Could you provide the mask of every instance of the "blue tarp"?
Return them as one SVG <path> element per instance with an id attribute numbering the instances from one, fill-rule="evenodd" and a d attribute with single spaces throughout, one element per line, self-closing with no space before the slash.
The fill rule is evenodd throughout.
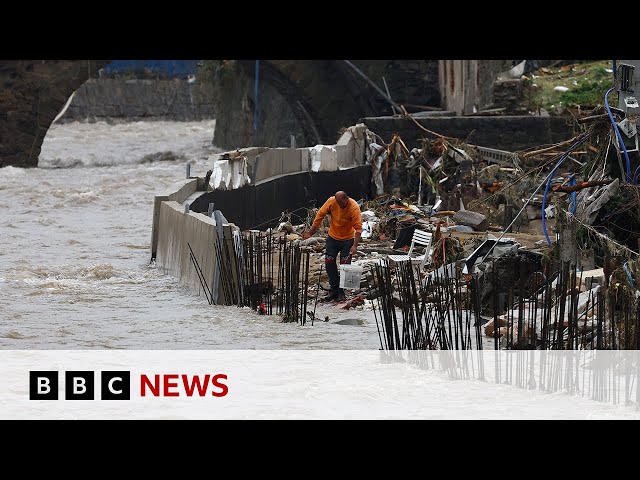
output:
<path id="1" fill-rule="evenodd" d="M 138 73 L 149 72 L 163 75 L 169 77 L 174 77 L 185 78 L 189 75 L 195 75 L 198 70 L 198 64 L 201 60 L 114 60 L 102 68 L 107 75 L 118 73 Z"/>

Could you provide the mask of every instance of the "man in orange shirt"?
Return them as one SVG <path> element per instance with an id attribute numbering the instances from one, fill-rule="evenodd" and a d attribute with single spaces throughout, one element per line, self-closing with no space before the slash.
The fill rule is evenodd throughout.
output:
<path id="1" fill-rule="evenodd" d="M 345 300 L 344 290 L 339 288 L 339 274 L 336 262 L 338 253 L 340 253 L 340 264 L 351 264 L 352 255 L 356 253 L 362 230 L 362 222 L 360 208 L 355 200 L 351 199 L 344 191 L 338 191 L 334 196 L 330 197 L 318 211 L 316 215 L 311 228 L 303 233 L 303 239 L 307 239 L 315 233 L 326 215 L 330 214 L 331 219 L 329 231 L 326 241 L 325 256 L 325 264 L 330 284 L 330 292 L 324 300 Z"/>

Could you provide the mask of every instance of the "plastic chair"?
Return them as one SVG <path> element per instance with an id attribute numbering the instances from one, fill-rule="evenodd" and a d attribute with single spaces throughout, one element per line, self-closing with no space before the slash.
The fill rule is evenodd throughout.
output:
<path id="1" fill-rule="evenodd" d="M 432 254 L 431 245 L 433 234 L 423 230 L 415 229 L 412 238 L 410 248 L 407 254 L 393 255 L 388 255 L 388 259 L 394 262 L 398 262 L 409 261 L 423 265 L 430 263 Z M 417 256 L 412 256 L 413 251 L 416 244 L 419 245 L 425 246 L 425 253 Z"/>

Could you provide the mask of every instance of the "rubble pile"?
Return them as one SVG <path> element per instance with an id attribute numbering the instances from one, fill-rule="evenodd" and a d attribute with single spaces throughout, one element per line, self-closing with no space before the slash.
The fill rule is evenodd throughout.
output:
<path id="1" fill-rule="evenodd" d="M 586 348 L 585 345 L 611 348 L 636 340 L 635 322 L 622 333 L 607 317 L 612 309 L 631 308 L 639 312 L 640 188 L 638 184 L 638 150 L 621 148 L 608 117 L 598 108 L 576 120 L 576 136 L 565 141 L 517 152 L 508 152 L 470 144 L 430 132 L 434 138 L 423 138 L 418 145 L 408 145 L 395 133 L 388 142 L 366 129 L 366 160 L 371 166 L 371 199 L 360 199 L 363 229 L 357 255 L 352 262 L 365 268 L 360 288 L 353 289 L 341 308 L 371 308 L 370 301 L 383 297 L 387 316 L 396 307 L 409 316 L 408 304 L 409 278 L 421 283 L 417 290 L 424 293 L 422 315 L 451 301 L 436 292 L 444 283 L 455 282 L 455 294 L 466 299 L 460 302 L 474 311 L 459 318 L 473 319 L 474 325 L 497 348 Z M 323 269 L 323 254 L 328 225 L 328 217 L 313 238 L 301 241 L 302 232 L 311 225 L 316 209 L 309 209 L 305 223 L 293 226 L 285 213 L 279 227 L 265 232 L 308 248 L 311 252 L 310 269 L 309 296 L 317 299 L 322 290 L 327 290 L 328 279 Z M 622 304 L 607 300 L 612 292 L 621 293 Z M 429 240 L 416 244 L 416 231 Z M 415 345 L 445 345 L 426 341 Z M 625 132 L 636 132 L 620 122 Z M 407 271 L 407 265 L 414 269 L 415 277 Z"/>
<path id="2" fill-rule="evenodd" d="M 599 107 L 577 119 L 575 137 L 560 143 L 517 152 L 502 152 L 438 136 L 433 140 L 424 139 L 419 147 L 413 148 L 395 134 L 387 145 L 368 131 L 368 156 L 374 176 L 372 183 L 380 196 L 367 204 L 377 223 L 371 230 L 371 237 L 395 239 L 394 247 L 408 249 L 413 228 L 438 233 L 433 245 L 425 249 L 430 261 L 418 263 L 428 279 L 433 272 L 441 276 L 445 274 L 469 285 L 474 281 L 479 300 L 478 325 L 486 324 L 485 334 L 502 342 L 495 345 L 510 348 L 540 348 L 540 344 L 557 345 L 578 333 L 595 337 L 594 300 L 600 291 L 623 290 L 630 300 L 629 307 L 637 310 L 640 295 L 637 262 L 640 245 L 640 200 L 638 148 L 623 148 L 608 116 Z M 571 288 L 579 290 L 575 315 L 584 315 L 586 323 L 567 334 L 572 319 L 558 319 L 565 329 L 563 338 L 560 326 L 542 328 L 542 322 L 519 326 L 514 334 L 514 319 L 521 318 L 510 309 L 525 302 L 542 301 L 540 289 L 553 288 L 553 300 L 547 303 L 555 308 L 563 302 Z M 579 279 L 572 288 L 560 271 L 564 264 L 578 272 Z M 619 128 L 628 134 L 627 145 L 636 133 L 635 129 L 625 125 L 622 112 L 614 111 Z M 625 258 L 624 266 L 606 268 L 616 258 Z M 605 322 L 601 326 L 611 333 L 615 327 Z M 523 234 L 532 236 L 526 246 L 522 243 Z M 582 275 L 588 275 L 593 283 L 582 283 Z M 398 304 L 403 305 L 403 299 L 394 297 Z M 560 277 L 565 286 L 557 285 Z"/>

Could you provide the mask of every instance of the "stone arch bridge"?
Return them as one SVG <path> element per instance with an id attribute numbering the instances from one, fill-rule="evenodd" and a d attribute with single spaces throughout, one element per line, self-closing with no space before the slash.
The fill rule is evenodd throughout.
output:
<path id="1" fill-rule="evenodd" d="M 258 64 L 256 83 L 256 60 L 237 60 L 220 62 L 210 78 L 218 87 L 215 110 L 217 122 L 212 144 L 227 149 L 255 145 L 275 147 L 289 145 L 293 134 L 299 147 L 335 142 L 341 129 L 354 124 L 359 118 L 393 114 L 390 103 L 358 73 L 343 60 L 261 60 Z M 98 71 L 110 60 L 11 60 L 0 62 L 0 167 L 10 165 L 25 167 L 37 166 L 42 143 L 48 129 L 73 92 L 88 79 L 97 77 Z M 353 60 L 353 64 L 382 90 L 386 88 L 394 101 L 415 110 L 438 109 L 447 105 L 446 92 L 441 93 L 441 85 L 451 84 L 441 74 L 449 71 L 440 60 Z M 477 83 L 480 78 L 477 74 L 473 81 Z"/>

